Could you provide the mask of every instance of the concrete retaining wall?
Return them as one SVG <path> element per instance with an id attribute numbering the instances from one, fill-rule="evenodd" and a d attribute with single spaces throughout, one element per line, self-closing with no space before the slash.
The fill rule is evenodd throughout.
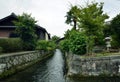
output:
<path id="1" fill-rule="evenodd" d="M 101 57 L 85 58 L 81 58 L 80 56 L 76 55 L 72 56 L 72 54 L 68 54 L 67 58 L 68 68 L 68 75 L 73 75 L 75 74 L 87 76 L 92 76 L 90 75 L 94 76 L 105 75 L 111 76 L 116 75 L 120 76 L 120 57 L 119 55 L 117 56 Z"/>

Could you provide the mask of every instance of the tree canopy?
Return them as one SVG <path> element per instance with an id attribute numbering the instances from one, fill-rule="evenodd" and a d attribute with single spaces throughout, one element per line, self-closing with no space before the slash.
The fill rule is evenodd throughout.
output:
<path id="1" fill-rule="evenodd" d="M 65 22 L 68 24 L 69 24 L 73 26 L 73 30 L 74 28 L 76 31 L 78 19 L 78 16 L 80 12 L 79 13 L 79 8 L 76 6 L 72 6 L 70 10 L 68 11 L 66 16 L 67 18 Z M 74 24 L 72 24 L 72 23 L 73 23 Z"/>
<path id="2" fill-rule="evenodd" d="M 113 18 L 110 25 L 110 29 L 112 33 L 111 32 L 113 40 L 116 42 L 116 47 L 120 47 L 120 14 L 117 15 L 117 16 Z"/>
<path id="3" fill-rule="evenodd" d="M 55 43 L 61 38 L 55 35 L 53 36 L 52 36 L 51 40 L 55 42 Z"/>
<path id="4" fill-rule="evenodd" d="M 87 7 L 81 7 L 80 10 L 79 22 L 81 22 L 79 24 L 80 28 L 84 28 L 87 35 L 93 35 L 102 34 L 104 26 L 105 20 L 106 19 L 108 18 L 108 15 L 103 13 L 103 9 L 102 11 L 103 7 L 103 3 L 97 4 L 99 3 L 93 3 L 91 4 L 87 4 Z"/>
<path id="5" fill-rule="evenodd" d="M 79 29 L 77 31 L 81 32 L 80 29 L 84 29 L 83 30 L 87 37 L 88 38 L 87 43 L 87 51 L 89 54 L 90 50 L 91 52 L 94 45 L 95 45 L 95 41 L 99 41 L 98 39 L 102 39 L 100 41 L 101 41 L 104 39 L 100 36 L 103 36 L 103 30 L 105 26 L 105 20 L 110 17 L 105 13 L 103 11 L 103 3 L 92 2 L 89 4 L 90 3 L 85 4 L 87 5 L 83 7 L 83 6 L 76 5 L 71 7 L 71 9 L 67 12 L 67 16 L 65 17 L 67 17 L 66 22 L 68 24 L 74 23 L 74 27 L 75 29 L 77 25 Z M 66 35 L 66 36 L 70 35 L 69 32 L 69 30 Z M 74 21 L 75 19 L 75 23 Z"/>
<path id="6" fill-rule="evenodd" d="M 35 48 L 37 35 L 36 35 L 35 31 L 36 32 L 35 28 L 36 30 L 35 25 L 36 21 L 35 20 L 33 17 L 30 17 L 32 16 L 25 13 L 24 13 L 20 16 L 19 14 L 18 19 L 17 21 L 14 21 L 14 24 L 17 26 L 16 31 L 20 38 L 22 39 L 25 51 L 26 50 L 33 50 Z"/>

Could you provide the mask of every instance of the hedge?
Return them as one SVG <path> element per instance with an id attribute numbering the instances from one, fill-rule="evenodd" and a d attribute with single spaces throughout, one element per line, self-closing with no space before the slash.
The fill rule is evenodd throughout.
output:
<path id="1" fill-rule="evenodd" d="M 2 49 L 2 50 L 4 53 L 9 52 L 13 52 L 22 51 L 23 50 L 22 41 L 18 38 L 2 38 L 4 39 L 0 39 L 0 46 Z"/>
<path id="2" fill-rule="evenodd" d="M 52 41 L 40 40 L 37 42 L 36 50 L 39 50 L 50 51 L 54 50 L 56 48 L 56 44 Z"/>

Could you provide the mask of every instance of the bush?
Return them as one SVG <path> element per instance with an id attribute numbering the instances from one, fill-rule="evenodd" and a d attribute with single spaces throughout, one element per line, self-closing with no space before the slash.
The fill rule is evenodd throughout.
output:
<path id="1" fill-rule="evenodd" d="M 36 49 L 39 50 L 45 50 L 46 52 L 47 49 L 48 41 L 43 40 L 39 40 L 37 43 L 37 45 Z"/>
<path id="2" fill-rule="evenodd" d="M 65 37 L 66 39 L 60 42 L 60 47 L 63 51 L 68 52 L 70 51 L 74 54 L 80 55 L 84 55 L 86 52 L 86 47 L 87 43 L 86 45 L 87 39 L 87 38 L 84 33 L 83 33 L 73 30 L 70 31 L 69 30 L 65 36 L 67 37 Z"/>
<path id="3" fill-rule="evenodd" d="M 84 55 L 86 52 L 86 40 L 87 40 L 85 35 L 82 33 L 76 31 L 72 31 L 70 37 L 69 36 L 70 42 L 70 50 L 75 54 L 80 55 Z"/>
<path id="4" fill-rule="evenodd" d="M 56 47 L 56 45 L 54 41 L 48 41 L 48 43 L 47 50 L 50 51 L 54 50 Z"/>
<path id="5" fill-rule="evenodd" d="M 55 49 L 56 47 L 55 43 L 52 41 L 39 40 L 37 43 L 37 45 L 36 49 L 38 50 L 51 51 Z"/>
<path id="6" fill-rule="evenodd" d="M 16 38 L 9 38 L 5 39 L 0 39 L 0 45 L 3 49 L 3 52 L 13 52 L 22 51 L 23 49 L 22 45 L 22 41 L 20 39 Z"/>
<path id="7" fill-rule="evenodd" d="M 68 39 L 66 39 L 60 42 L 60 49 L 65 52 L 69 52 L 69 47 L 70 43 Z"/>

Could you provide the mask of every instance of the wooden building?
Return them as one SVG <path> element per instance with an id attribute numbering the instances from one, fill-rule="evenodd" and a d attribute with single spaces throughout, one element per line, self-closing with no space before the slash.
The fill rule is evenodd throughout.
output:
<path id="1" fill-rule="evenodd" d="M 17 21 L 18 19 L 17 20 L 17 15 L 14 14 L 14 13 L 10 13 L 12 14 L 2 19 L 0 19 L 0 38 L 7 38 L 20 37 L 18 35 L 14 33 L 15 29 L 18 27 L 14 25 L 13 21 Z M 50 39 L 50 35 L 46 30 L 46 29 L 38 25 L 36 25 L 36 33 L 39 39 L 44 40 L 49 40 Z"/>

